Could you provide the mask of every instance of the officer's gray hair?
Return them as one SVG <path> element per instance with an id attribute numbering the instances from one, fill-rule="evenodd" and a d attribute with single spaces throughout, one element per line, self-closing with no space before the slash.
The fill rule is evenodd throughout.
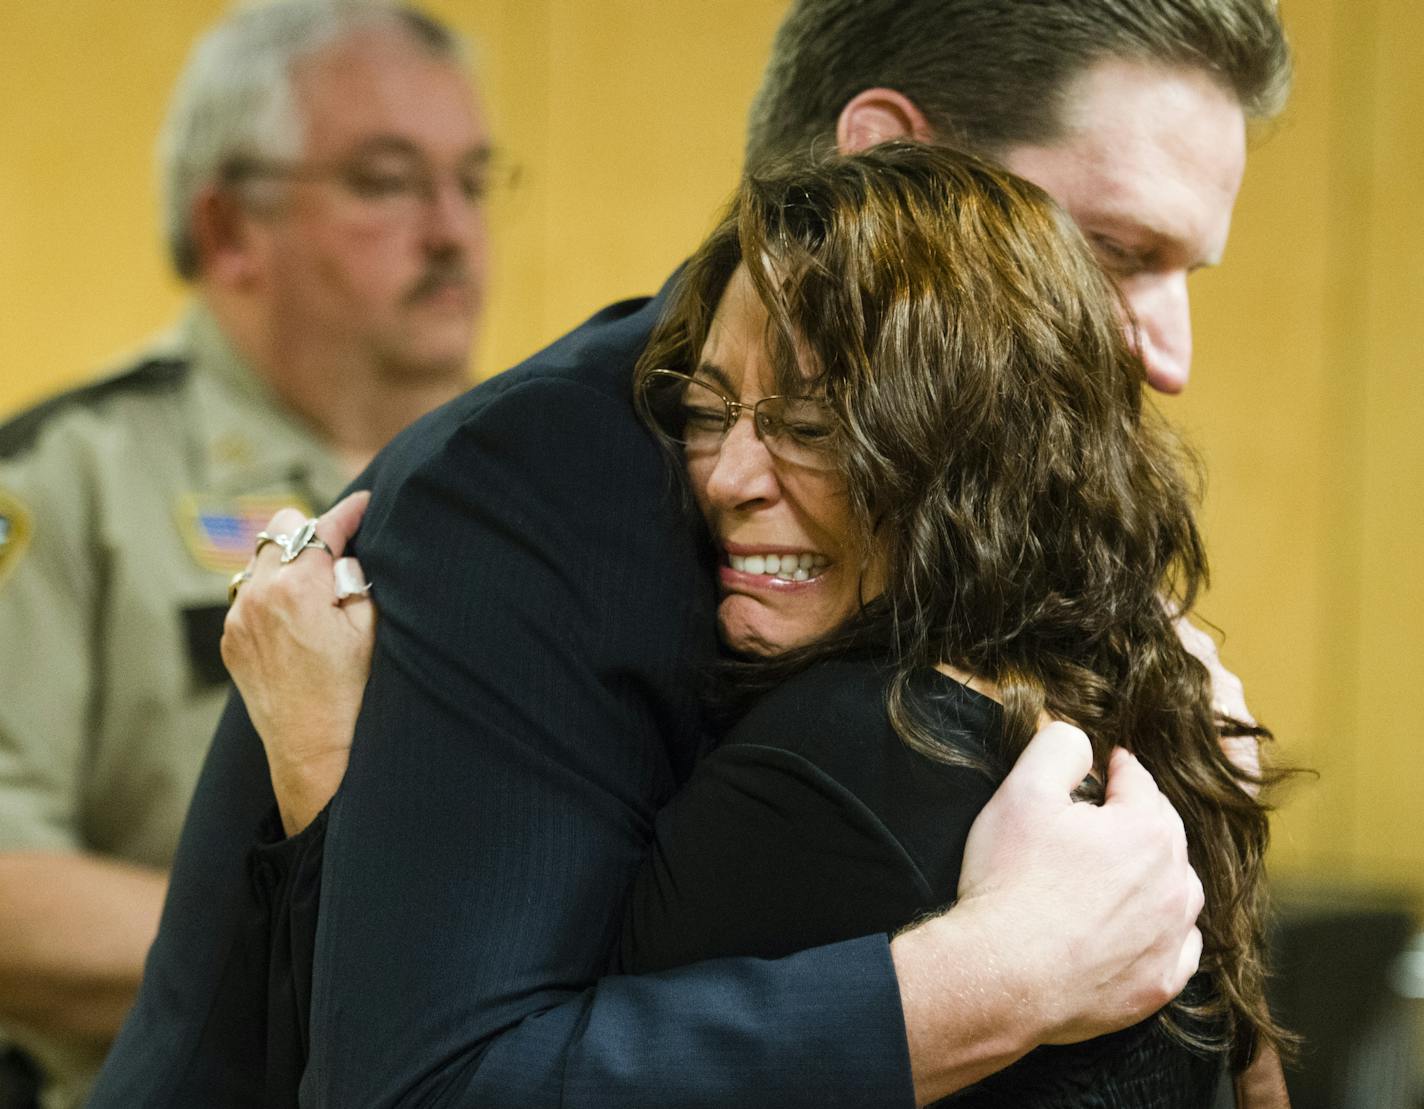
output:
<path id="1" fill-rule="evenodd" d="M 469 52 L 460 38 L 442 23 L 396 0 L 267 0 L 242 4 L 195 43 L 176 86 L 158 148 L 165 236 L 172 263 L 180 276 L 191 280 L 198 275 L 199 260 L 191 229 L 192 207 L 201 189 L 219 181 L 235 162 L 249 158 L 278 159 L 299 157 L 303 140 L 303 123 L 291 81 L 296 63 L 329 45 L 369 28 L 388 26 L 435 56 L 468 66 Z"/>
<path id="2" fill-rule="evenodd" d="M 938 139 L 993 158 L 1017 143 L 1049 143 L 1061 135 L 1065 94 L 1073 81 L 1095 63 L 1109 58 L 1205 70 L 1233 93 L 1249 118 L 1269 118 L 1282 108 L 1290 83 L 1290 56 L 1274 0 L 795 0 L 778 31 L 764 81 L 751 110 L 746 158 L 749 169 L 833 140 L 840 110 L 861 91 L 884 86 L 903 93 L 920 109 Z"/>

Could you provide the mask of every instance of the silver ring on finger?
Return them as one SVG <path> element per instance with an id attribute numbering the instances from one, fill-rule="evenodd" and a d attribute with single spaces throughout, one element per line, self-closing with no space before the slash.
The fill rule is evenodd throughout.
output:
<path id="1" fill-rule="evenodd" d="M 235 602 L 239 590 L 241 586 L 252 579 L 253 575 L 251 569 L 243 569 L 235 574 L 229 581 L 227 592 L 229 608 Z"/>
<path id="2" fill-rule="evenodd" d="M 316 518 L 307 518 L 291 537 L 277 537 L 279 542 L 284 538 L 283 551 L 280 561 L 283 565 L 292 562 L 308 549 L 319 549 L 325 551 L 328 555 L 332 555 L 331 548 L 316 535 L 316 527 L 318 522 Z"/>

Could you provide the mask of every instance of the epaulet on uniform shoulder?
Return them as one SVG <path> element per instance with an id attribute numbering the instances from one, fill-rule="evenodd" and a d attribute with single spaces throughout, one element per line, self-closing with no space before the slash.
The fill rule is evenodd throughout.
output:
<path id="1" fill-rule="evenodd" d="M 189 362 L 184 359 L 159 357 L 146 360 L 110 376 L 100 378 L 46 399 L 0 424 L 0 460 L 17 456 L 32 445 L 47 421 L 74 408 L 94 408 L 114 397 L 129 394 L 160 393 L 173 390 L 183 382 L 190 368 Z"/>

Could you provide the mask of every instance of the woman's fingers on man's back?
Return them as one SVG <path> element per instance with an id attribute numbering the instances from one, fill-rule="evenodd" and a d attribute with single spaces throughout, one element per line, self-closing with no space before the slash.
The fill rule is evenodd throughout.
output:
<path id="1" fill-rule="evenodd" d="M 371 496 L 368 490 L 360 490 L 350 494 L 331 507 L 319 520 L 318 533 L 330 547 L 334 557 L 340 557 L 360 524 Z"/>

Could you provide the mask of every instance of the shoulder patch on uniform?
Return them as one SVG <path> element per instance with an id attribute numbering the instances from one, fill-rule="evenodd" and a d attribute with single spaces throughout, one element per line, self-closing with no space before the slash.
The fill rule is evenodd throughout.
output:
<path id="1" fill-rule="evenodd" d="M 32 526 L 29 511 L 18 499 L 0 489 L 0 584 L 18 562 L 29 541 Z"/>
<path id="2" fill-rule="evenodd" d="M 157 358 L 146 360 L 112 375 L 73 388 L 43 401 L 0 424 L 0 459 L 13 457 L 31 446 L 48 420 L 72 408 L 95 406 L 114 396 L 125 393 L 159 392 L 173 389 L 184 380 L 191 365 L 186 360 Z"/>
<path id="3" fill-rule="evenodd" d="M 243 568 L 254 551 L 257 535 L 280 508 L 292 506 L 309 516 L 311 511 L 294 493 L 228 497 L 187 494 L 180 497 L 177 507 L 177 524 L 188 550 L 199 566 L 215 572 L 230 574 Z"/>

